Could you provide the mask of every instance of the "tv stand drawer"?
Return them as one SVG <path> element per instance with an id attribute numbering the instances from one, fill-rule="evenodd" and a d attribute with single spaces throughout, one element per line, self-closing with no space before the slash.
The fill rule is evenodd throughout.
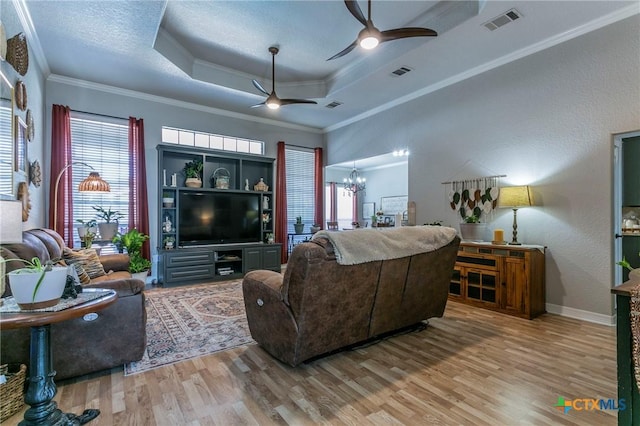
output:
<path id="1" fill-rule="evenodd" d="M 215 261 L 214 256 L 214 250 L 209 249 L 207 250 L 179 250 L 165 254 L 166 267 L 169 268 L 189 266 L 198 266 L 213 265 Z"/>

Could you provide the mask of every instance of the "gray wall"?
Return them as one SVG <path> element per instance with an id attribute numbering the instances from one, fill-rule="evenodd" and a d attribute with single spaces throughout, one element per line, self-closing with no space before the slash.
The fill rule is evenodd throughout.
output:
<path id="1" fill-rule="evenodd" d="M 166 126 L 265 141 L 266 156 L 275 158 L 277 141 L 284 141 L 288 143 L 311 148 L 323 146 L 323 137 L 318 131 L 306 130 L 300 126 L 284 127 L 262 122 L 251 121 L 237 117 L 216 114 L 213 110 L 184 103 L 173 102 L 166 99 L 128 91 L 88 84 L 81 84 L 58 77 L 49 78 L 46 91 L 47 129 L 50 135 L 51 107 L 54 104 L 68 105 L 71 109 L 126 118 L 132 116 L 144 119 L 145 133 L 145 150 L 149 196 L 151 231 L 151 247 L 156 248 L 157 212 L 155 208 L 157 204 L 158 175 L 156 146 L 161 142 L 161 127 Z"/>
<path id="2" fill-rule="evenodd" d="M 519 241 L 546 246 L 546 299 L 550 310 L 606 322 L 614 312 L 610 289 L 613 281 L 612 156 L 612 133 L 640 130 L 640 16 L 635 16 L 445 88 L 344 128 L 329 132 L 327 139 L 328 163 L 338 163 L 357 156 L 364 145 L 373 156 L 389 151 L 388 144 L 401 134 L 405 140 L 395 142 L 409 148 L 409 199 L 417 202 L 417 224 L 441 218 L 452 225 L 458 222 L 448 204 L 443 181 L 499 174 L 508 175 L 501 181 L 503 185 L 532 184 L 540 206 L 518 211 Z M 510 230 L 512 221 L 512 211 L 498 211 L 489 227 Z"/>

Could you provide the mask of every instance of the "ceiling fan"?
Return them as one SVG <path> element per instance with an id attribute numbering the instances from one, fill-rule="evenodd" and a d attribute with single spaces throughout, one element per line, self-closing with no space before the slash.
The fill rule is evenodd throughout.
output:
<path id="1" fill-rule="evenodd" d="M 375 27 L 371 19 L 371 0 L 368 0 L 368 19 L 365 18 L 356 0 L 344 0 L 347 8 L 354 17 L 366 27 L 359 32 L 357 39 L 349 46 L 327 60 L 332 60 L 343 56 L 350 52 L 358 45 L 365 49 L 369 50 L 374 48 L 380 43 L 403 38 L 418 37 L 424 37 L 428 36 L 433 37 L 437 36 L 437 32 L 431 29 L 416 27 L 409 27 L 380 31 Z"/>
<path id="2" fill-rule="evenodd" d="M 251 107 L 258 107 L 265 105 L 271 109 L 278 109 L 280 106 L 294 104 L 317 104 L 316 101 L 301 99 L 281 99 L 276 95 L 275 88 L 275 55 L 277 55 L 279 51 L 278 47 L 271 46 L 273 47 L 269 47 L 269 51 L 272 55 L 272 89 L 271 93 L 267 92 L 257 80 L 253 79 L 252 81 L 254 86 L 261 92 L 268 96 L 264 102 Z"/>

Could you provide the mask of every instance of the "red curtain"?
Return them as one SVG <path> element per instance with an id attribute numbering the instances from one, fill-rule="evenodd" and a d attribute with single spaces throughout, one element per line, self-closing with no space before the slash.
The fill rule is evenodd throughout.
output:
<path id="1" fill-rule="evenodd" d="M 72 179 L 72 168 L 67 168 L 59 180 L 57 195 L 55 190 L 56 182 L 60 173 L 72 162 L 71 145 L 70 110 L 69 106 L 53 105 L 52 110 L 51 162 L 51 168 L 49 196 L 49 227 L 57 232 L 62 236 L 68 247 L 73 247 L 73 232 Z M 53 212 L 57 209 L 57 214 Z"/>
<path id="2" fill-rule="evenodd" d="M 128 143 L 129 151 L 129 186 L 130 190 L 129 197 L 129 229 L 135 228 L 141 233 L 149 235 L 149 225 L 148 204 L 146 174 L 144 138 L 144 126 L 143 119 L 137 119 L 130 116 L 129 121 Z M 148 239 L 143 245 L 142 250 L 143 257 L 150 260 L 150 243 Z"/>
<path id="3" fill-rule="evenodd" d="M 276 191 L 275 212 L 276 216 L 275 231 L 275 241 L 282 244 L 281 257 L 282 264 L 286 264 L 288 259 L 288 240 L 287 231 L 288 227 L 287 222 L 287 203 L 286 180 L 285 155 L 285 143 L 281 140 L 277 145 L 276 170 Z"/>
<path id="4" fill-rule="evenodd" d="M 324 224 L 324 212 L 323 199 L 324 189 L 323 166 L 323 149 L 319 147 L 314 149 L 314 189 L 315 201 L 314 224 Z"/>

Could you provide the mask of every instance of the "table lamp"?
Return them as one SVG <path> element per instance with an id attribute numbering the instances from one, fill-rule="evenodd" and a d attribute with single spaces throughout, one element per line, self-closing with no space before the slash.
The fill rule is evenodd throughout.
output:
<path id="1" fill-rule="evenodd" d="M 512 241 L 508 244 L 513 245 L 522 245 L 517 240 L 517 221 L 516 217 L 518 208 L 533 206 L 534 205 L 533 195 L 530 186 L 524 186 L 504 187 L 500 188 L 498 200 L 498 207 L 503 208 L 512 208 L 514 214 L 513 219 L 513 234 Z"/>

